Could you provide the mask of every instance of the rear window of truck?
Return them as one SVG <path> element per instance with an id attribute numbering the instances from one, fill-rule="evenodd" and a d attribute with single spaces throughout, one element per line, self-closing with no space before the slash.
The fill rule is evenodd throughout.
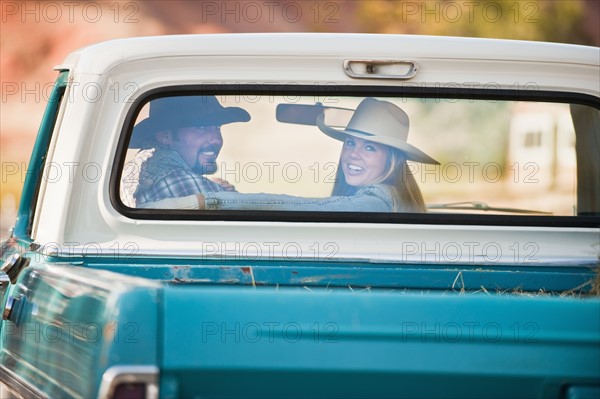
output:
<path id="1" fill-rule="evenodd" d="M 597 225 L 600 212 L 599 169 L 600 116 L 597 99 L 588 96 L 546 93 L 483 92 L 479 93 L 401 92 L 351 88 L 325 94 L 306 87 L 292 91 L 276 88 L 213 90 L 193 87 L 156 89 L 134 105 L 123 128 L 111 193 L 114 205 L 125 214 L 134 218 L 248 220 L 461 223 L 581 225 Z"/>

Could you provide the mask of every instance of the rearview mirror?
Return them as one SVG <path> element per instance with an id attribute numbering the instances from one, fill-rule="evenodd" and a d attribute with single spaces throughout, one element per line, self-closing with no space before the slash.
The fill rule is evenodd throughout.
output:
<path id="1" fill-rule="evenodd" d="M 324 121 L 327 126 L 343 127 L 347 126 L 355 110 L 344 108 L 323 106 L 321 102 L 313 105 L 307 104 L 279 104 L 276 109 L 276 119 L 280 122 L 316 126 L 316 119 L 319 114 L 324 114 Z"/>

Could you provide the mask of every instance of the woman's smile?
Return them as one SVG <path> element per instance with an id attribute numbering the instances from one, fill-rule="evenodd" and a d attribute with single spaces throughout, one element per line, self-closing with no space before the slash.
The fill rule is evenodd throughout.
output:
<path id="1" fill-rule="evenodd" d="M 380 144 L 351 136 L 348 136 L 344 143 L 341 155 L 342 170 L 347 184 L 354 186 L 364 186 L 378 183 L 384 173 L 386 168 L 388 152 L 385 145 Z"/>

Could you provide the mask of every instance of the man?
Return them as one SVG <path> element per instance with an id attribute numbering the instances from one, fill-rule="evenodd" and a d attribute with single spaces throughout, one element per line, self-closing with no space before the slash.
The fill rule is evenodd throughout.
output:
<path id="1" fill-rule="evenodd" d="M 205 177 L 218 171 L 217 158 L 223 145 L 220 127 L 225 124 L 237 122 L 246 122 L 250 120 L 248 112 L 238 107 L 223 107 L 214 96 L 180 96 L 159 98 L 150 102 L 149 116 L 135 126 L 129 148 L 154 149 L 153 154 L 142 163 L 139 176 L 139 183 L 133 195 L 137 208 L 146 203 L 172 198 L 186 197 L 195 194 L 227 190 L 227 182 L 216 183 Z"/>

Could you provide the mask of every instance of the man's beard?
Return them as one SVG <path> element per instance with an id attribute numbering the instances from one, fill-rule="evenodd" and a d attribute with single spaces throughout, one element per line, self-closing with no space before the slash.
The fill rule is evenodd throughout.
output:
<path id="1" fill-rule="evenodd" d="M 196 162 L 193 168 L 193 171 L 199 174 L 204 175 L 211 175 L 217 172 L 218 166 L 216 161 L 221 149 L 220 146 L 206 145 L 199 150 L 196 157 Z M 203 152 L 212 152 L 215 154 L 213 156 L 209 156 L 203 155 Z"/>
<path id="2" fill-rule="evenodd" d="M 218 164 L 217 164 L 215 159 L 215 161 L 209 162 L 196 162 L 196 164 L 193 169 L 193 171 L 199 174 L 204 175 L 211 175 L 217 172 L 218 170 Z"/>

